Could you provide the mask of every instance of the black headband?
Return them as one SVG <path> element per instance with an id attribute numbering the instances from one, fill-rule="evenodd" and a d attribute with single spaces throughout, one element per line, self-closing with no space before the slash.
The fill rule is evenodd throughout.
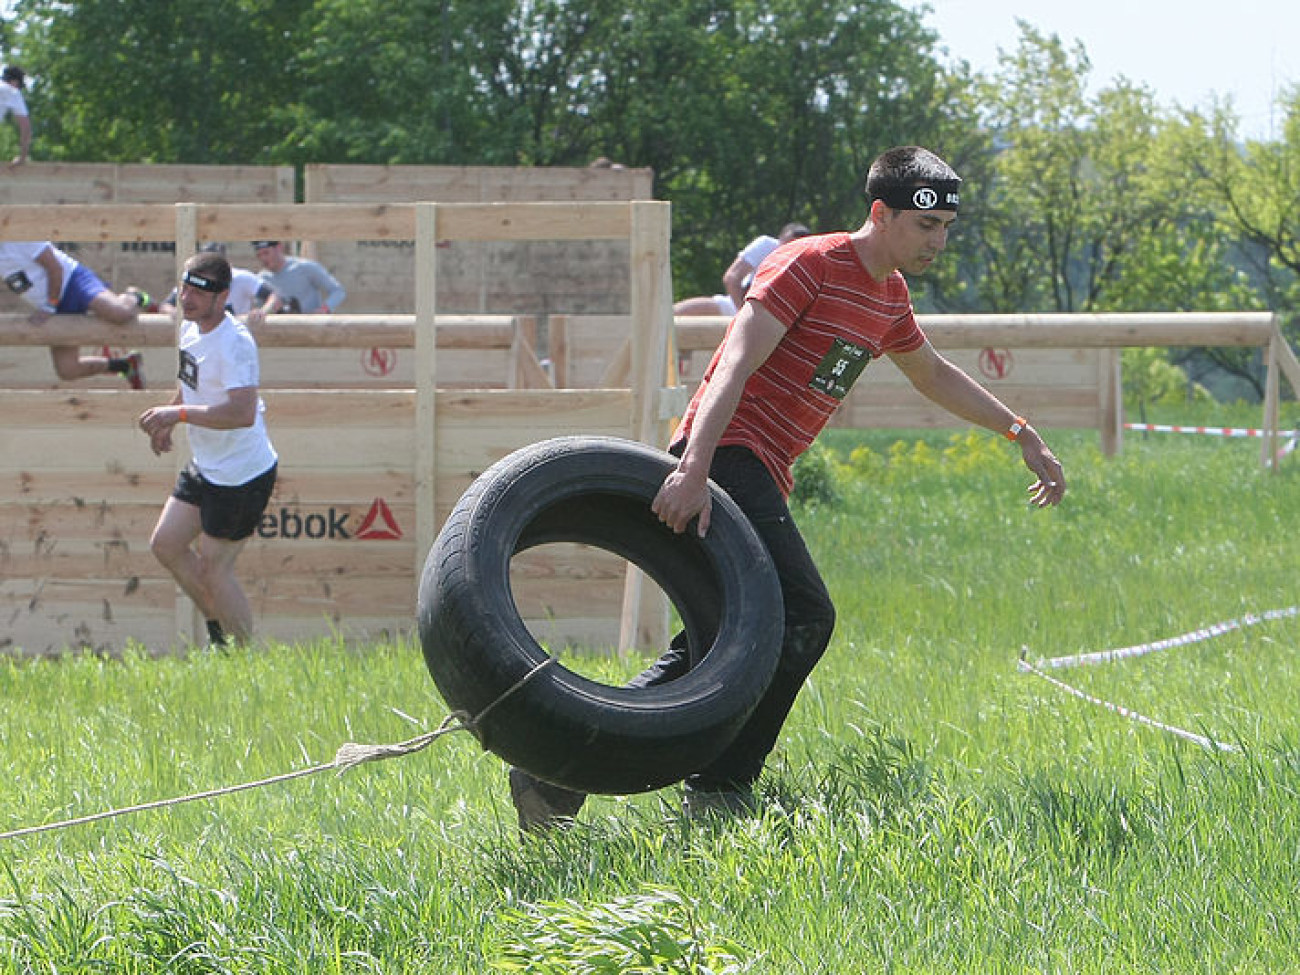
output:
<path id="1" fill-rule="evenodd" d="M 212 293 L 219 293 L 228 289 L 228 284 L 220 284 L 216 280 L 202 276 L 190 270 L 183 270 L 181 277 L 182 282 L 200 290 Z"/>
<path id="2" fill-rule="evenodd" d="M 931 210 L 936 209 L 957 211 L 959 203 L 961 179 L 929 182 L 919 185 L 890 187 L 871 194 L 872 199 L 881 199 L 890 209 L 907 210 Z"/>

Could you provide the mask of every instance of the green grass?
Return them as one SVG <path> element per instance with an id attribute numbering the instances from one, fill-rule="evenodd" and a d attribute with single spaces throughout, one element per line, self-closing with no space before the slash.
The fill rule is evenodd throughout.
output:
<path id="1" fill-rule="evenodd" d="M 1132 434 L 1120 459 L 1101 458 L 1089 433 L 1053 434 L 1071 489 L 1059 510 L 1033 511 L 1022 502 L 1029 479 L 1010 444 L 990 437 L 835 432 L 828 436 L 838 500 L 797 513 L 840 608 L 836 639 L 796 707 L 761 786 L 765 809 L 759 818 L 702 826 L 681 820 L 676 791 L 591 801 L 574 831 L 523 843 L 515 833 L 501 762 L 458 733 L 413 756 L 0 844 L 0 971 L 27 972 L 883 972 L 1278 972 L 1300 968 L 1300 721 L 1295 710 L 1297 619 L 1273 621 L 1171 651 L 1055 675 L 1099 697 L 1238 747 L 1218 754 L 1073 698 L 1015 667 L 1023 646 L 1030 659 L 1126 646 L 1297 603 L 1300 456 L 1273 475 L 1259 470 L 1256 441 Z M 83 657 L 0 665 L 4 775 L 0 831 L 250 780 L 326 762 L 343 741 L 396 742 L 437 726 L 445 712 L 413 644 L 350 648 L 324 643 L 168 659 Z M 1201 422 L 1258 424 L 1253 412 Z"/>

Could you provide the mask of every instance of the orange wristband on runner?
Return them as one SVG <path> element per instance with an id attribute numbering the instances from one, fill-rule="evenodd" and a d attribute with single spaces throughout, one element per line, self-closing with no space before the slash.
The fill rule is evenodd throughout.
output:
<path id="1" fill-rule="evenodd" d="M 1028 425 L 1028 421 L 1024 418 L 1020 416 L 1015 416 L 1012 423 L 1004 435 L 1008 439 L 1014 441 L 1018 440 L 1020 434 L 1024 428 Z"/>
<path id="2" fill-rule="evenodd" d="M 184 406 L 180 406 L 179 411 L 179 422 L 188 423 L 188 419 L 187 408 Z"/>

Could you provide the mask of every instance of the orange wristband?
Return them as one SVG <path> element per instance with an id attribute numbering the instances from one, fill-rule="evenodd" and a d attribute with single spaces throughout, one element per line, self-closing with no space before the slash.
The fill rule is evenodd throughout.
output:
<path id="1" fill-rule="evenodd" d="M 186 423 L 188 422 L 188 416 L 186 407 L 182 405 L 179 409 L 179 422 Z"/>
<path id="2" fill-rule="evenodd" d="M 1017 441 L 1022 430 L 1028 425 L 1028 421 L 1024 418 L 1020 416 L 1015 416 L 1012 423 L 1004 435 L 1008 440 Z"/>

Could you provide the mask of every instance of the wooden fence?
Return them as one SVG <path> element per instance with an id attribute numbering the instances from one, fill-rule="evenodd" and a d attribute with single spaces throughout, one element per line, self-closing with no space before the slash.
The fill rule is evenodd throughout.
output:
<path id="1" fill-rule="evenodd" d="M 1123 419 L 1118 349 L 1126 347 L 1171 346 L 1235 346 L 1263 348 L 1267 373 L 1262 428 L 1266 431 L 1260 461 L 1268 466 L 1276 455 L 1281 375 L 1286 377 L 1294 392 L 1300 393 L 1300 366 L 1271 313 L 1243 312 L 1235 313 L 1153 313 L 1073 315 L 920 315 L 919 322 L 933 344 L 1012 407 L 1042 427 L 1097 428 L 1103 452 L 1114 455 L 1122 447 Z M 557 388 L 617 385 L 625 381 L 630 361 L 630 320 L 625 316 L 572 316 L 550 318 L 550 349 Z M 836 426 L 854 428 L 929 428 L 954 426 L 953 417 L 918 394 L 887 359 L 870 364 L 831 422 Z M 678 376 L 687 390 L 694 390 L 729 321 L 726 317 L 680 316 L 675 319 Z"/>
<path id="2" fill-rule="evenodd" d="M 0 239 L 113 242 L 171 240 L 177 266 L 203 239 L 410 240 L 415 258 L 414 313 L 371 316 L 284 316 L 261 331 L 266 357 L 307 345 L 316 355 L 390 348 L 409 353 L 411 382 L 310 389 L 311 376 L 265 374 L 269 427 L 282 457 L 280 488 L 240 563 L 263 636 L 297 640 L 332 633 L 363 640 L 412 628 L 418 575 L 438 527 L 470 481 L 494 461 L 524 444 L 567 433 L 609 434 L 661 445 L 684 398 L 669 380 L 682 364 L 689 380 L 722 335 L 723 320 L 680 320 L 674 349 L 669 272 L 669 207 L 662 203 L 577 203 L 231 205 L 187 204 L 9 206 L 0 211 Z M 140 346 L 161 357 L 147 391 L 125 391 L 119 380 L 71 385 L 0 383 L 0 473 L 0 645 L 18 653 L 46 653 L 81 646 L 116 652 L 131 638 L 160 653 L 200 633 L 192 609 L 148 551 L 148 535 L 186 452 L 155 459 L 134 423 L 142 410 L 166 397 L 174 324 L 155 315 L 123 328 L 59 318 L 37 330 L 12 316 L 0 321 L 0 346 L 40 357 L 39 342 Z M 552 388 L 529 351 L 530 331 L 525 318 L 444 315 L 436 296 L 443 241 L 556 240 L 618 240 L 627 247 L 630 315 L 597 323 L 589 344 L 572 318 L 551 334 L 556 372 L 571 384 L 586 370 L 596 388 Z M 1031 350 L 1109 350 L 1123 346 L 1220 344 L 1264 347 L 1267 365 L 1264 457 L 1275 456 L 1280 375 L 1300 389 L 1300 368 L 1270 315 L 1002 316 L 922 319 L 938 347 L 1009 350 L 1017 361 Z M 512 563 L 514 592 L 521 614 L 544 641 L 654 646 L 666 624 L 662 599 L 616 558 L 573 546 L 543 546 Z M 1023 407 L 1046 427 L 1100 415 L 1102 437 L 1119 437 L 1119 392 L 1113 362 L 1096 368 L 1098 401 L 1063 417 Z M 481 353 L 489 347 L 502 358 L 478 361 L 486 388 L 451 388 L 444 362 L 454 351 Z M 33 360 L 25 368 L 52 377 L 49 362 Z"/>
<path id="3" fill-rule="evenodd" d="M 6 173 L 0 184 L 0 205 L 43 205 L 173 204 L 179 202 L 247 204 L 289 204 L 294 202 L 294 170 L 290 167 L 32 162 Z M 175 244 L 170 233 L 157 239 L 61 238 L 61 244 L 118 292 L 133 284 L 155 295 L 165 295 L 174 284 Z M 242 255 L 231 255 L 236 264 L 255 264 L 251 249 Z M 25 307 L 19 302 L 9 302 L 11 308 Z"/>
<path id="4" fill-rule="evenodd" d="M 313 315 L 275 315 L 254 332 L 259 345 L 264 388 L 414 388 L 415 315 L 335 315 L 325 317 Z M 142 351 L 147 389 L 174 389 L 176 380 L 175 324 L 169 316 L 144 313 L 135 323 L 108 329 L 89 317 L 54 317 L 38 330 L 28 326 L 26 314 L 0 314 L 0 347 L 7 349 L 0 359 L 0 388 L 41 388 L 86 389 L 87 381 L 59 381 L 53 373 L 47 348 L 49 344 L 105 346 L 114 356 L 131 349 Z M 537 321 L 531 316 L 443 315 L 437 316 L 438 388 L 553 388 L 552 381 L 537 359 Z M 107 388 L 121 385 L 121 378 L 103 376 L 92 385 Z"/>
<path id="5" fill-rule="evenodd" d="M 281 456 L 282 484 L 238 565 L 264 636 L 297 640 L 335 632 L 363 640 L 413 627 L 418 573 L 442 519 L 472 480 L 490 464 L 519 446 L 566 433 L 607 434 L 660 444 L 666 436 L 661 400 L 670 329 L 669 207 L 661 202 L 520 204 L 13 206 L 0 211 L 0 238 L 110 241 L 172 239 L 178 263 L 202 240 L 297 239 L 412 240 L 416 259 L 415 313 L 367 321 L 317 316 L 277 320 L 262 333 L 268 352 L 295 343 L 349 349 L 410 346 L 414 384 L 409 388 L 332 389 L 266 388 L 269 429 Z M 43 653 L 81 646 L 116 651 L 131 638 L 160 653 L 199 634 L 192 609 L 148 551 L 148 534 L 175 477 L 176 459 L 154 458 L 134 419 L 164 396 L 162 390 L 127 391 L 118 384 L 0 390 L 5 425 L 0 429 L 0 643 L 15 652 Z M 437 280 L 442 240 L 621 240 L 627 245 L 630 306 L 636 324 L 631 380 L 624 388 L 593 390 L 438 388 L 442 354 L 456 334 L 455 323 L 437 312 Z M 656 610 L 642 615 L 635 574 L 626 579 L 622 560 L 570 546 L 545 546 L 515 558 L 511 571 L 520 612 L 543 640 L 613 644 L 660 640 L 664 621 L 661 595 L 645 601 Z M 173 340 L 170 325 L 151 316 L 126 329 L 58 319 L 39 338 L 166 348 Z M 12 329 L 36 331 L 11 321 L 4 324 L 8 341 L 17 341 Z"/>
<path id="6" fill-rule="evenodd" d="M 628 242 L 620 238 L 545 240 L 471 240 L 446 238 L 439 242 L 439 306 L 443 313 L 533 315 L 544 333 L 544 316 L 551 312 L 628 312 Z M 312 204 L 400 204 L 422 199 L 445 203 L 529 202 L 623 202 L 652 199 L 653 172 L 649 169 L 572 167 L 474 167 L 402 165 L 309 164 L 303 169 L 303 201 Z M 173 203 L 180 202 L 289 204 L 295 202 L 294 170 L 289 167 L 206 166 L 32 162 L 0 179 L 0 203 L 4 205 Z M 414 313 L 415 258 L 413 241 L 389 237 L 340 239 L 328 235 L 286 239 L 291 250 L 299 243 L 304 255 L 320 259 L 349 292 L 342 310 L 348 313 Z M 173 286 L 174 242 L 169 235 L 159 240 L 62 240 L 63 244 L 117 291 L 133 284 L 160 296 Z M 243 237 L 214 238 L 230 244 L 229 257 L 234 265 L 257 269 L 254 252 Z M 387 349 L 381 347 L 369 369 L 381 366 Z"/>
<path id="7" fill-rule="evenodd" d="M 627 246 L 623 240 L 459 240 L 440 240 L 439 303 L 444 310 L 465 313 L 527 314 L 542 320 L 552 312 L 625 312 L 628 307 Z M 443 203 L 518 202 L 604 202 L 651 199 L 653 174 L 649 169 L 542 167 L 466 167 L 403 165 L 309 164 L 304 171 L 304 203 L 378 204 L 430 199 Z M 303 251 L 320 260 L 348 289 L 347 309 L 411 313 L 416 261 L 411 241 L 357 240 L 306 241 Z"/>

